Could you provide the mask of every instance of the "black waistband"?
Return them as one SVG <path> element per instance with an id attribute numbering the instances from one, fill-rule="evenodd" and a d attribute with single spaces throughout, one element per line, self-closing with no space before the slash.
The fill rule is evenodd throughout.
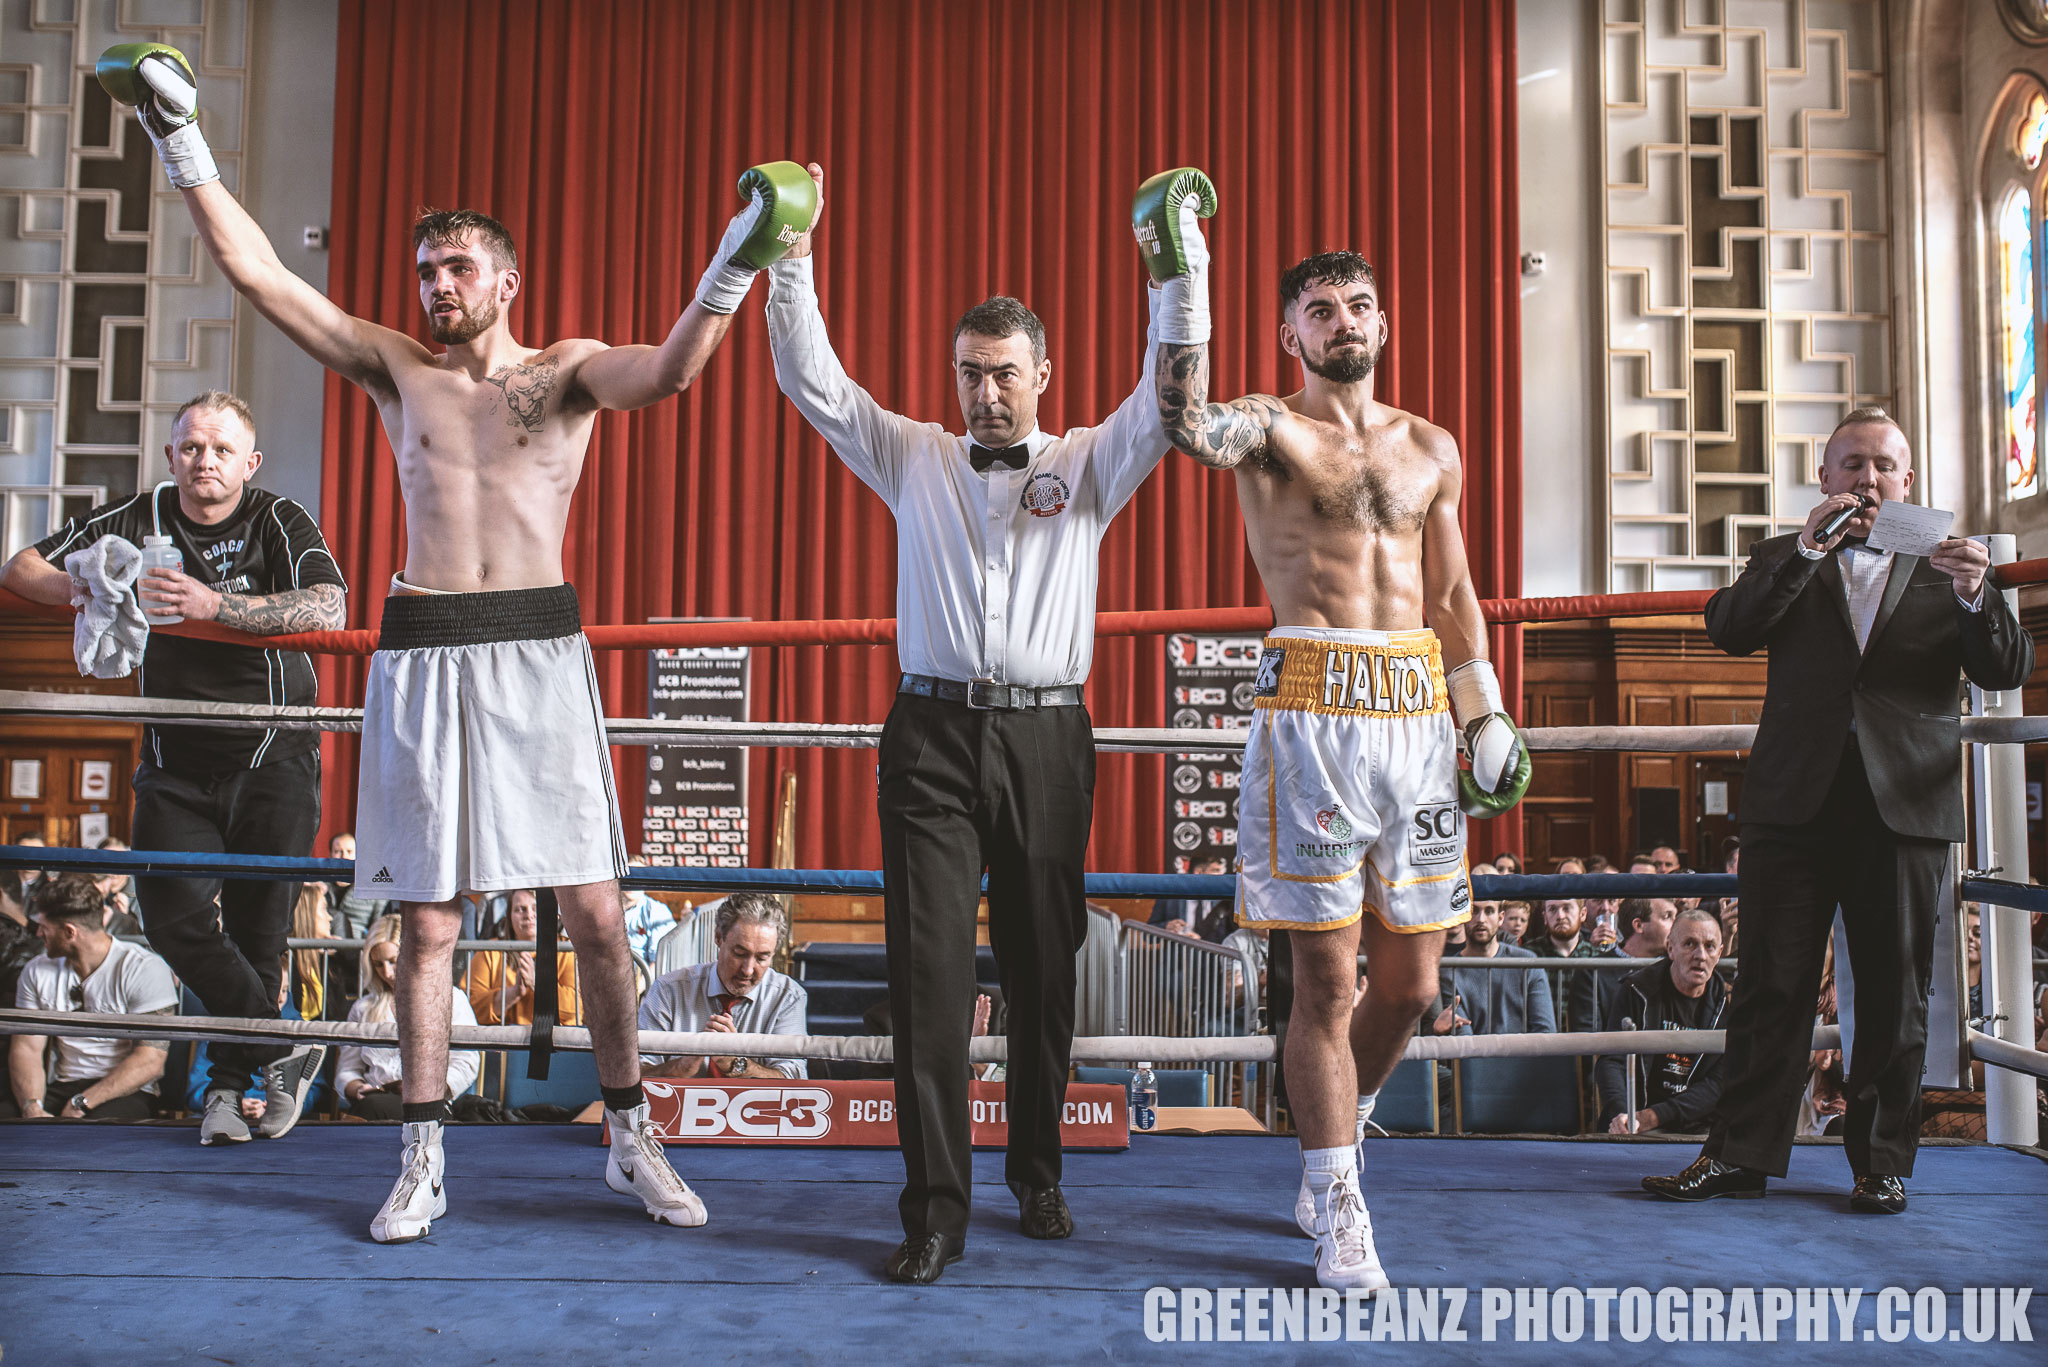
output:
<path id="1" fill-rule="evenodd" d="M 388 651 L 435 647 L 453 647 L 526 640 L 552 640 L 581 633 L 578 597 L 572 585 L 566 583 L 543 588 L 452 594 L 393 594 L 385 600 L 378 649 Z"/>

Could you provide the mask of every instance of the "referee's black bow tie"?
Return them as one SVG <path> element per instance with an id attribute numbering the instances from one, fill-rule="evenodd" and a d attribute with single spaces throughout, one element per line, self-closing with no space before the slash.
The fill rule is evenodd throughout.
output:
<path id="1" fill-rule="evenodd" d="M 1028 445 L 1021 443 L 1004 448 L 993 450 L 977 444 L 971 444 L 969 454 L 971 464 L 977 472 L 986 473 L 993 464 L 1000 463 L 1012 470 L 1022 470 L 1028 463 L 1030 456 Z"/>

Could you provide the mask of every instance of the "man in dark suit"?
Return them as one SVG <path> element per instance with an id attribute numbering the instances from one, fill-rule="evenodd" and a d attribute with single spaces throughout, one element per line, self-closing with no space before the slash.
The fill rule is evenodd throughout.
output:
<path id="1" fill-rule="evenodd" d="M 1824 498 L 1799 534 L 1757 542 L 1740 579 L 1708 602 L 1705 626 L 1718 646 L 1736 656 L 1769 649 L 1768 685 L 1742 800 L 1739 895 L 1744 914 L 1743 949 L 1729 1022 L 1721 1108 L 1699 1159 L 1676 1176 L 1644 1178 L 1644 1188 L 1675 1201 L 1763 1195 L 1766 1176 L 1786 1174 L 1824 957 L 1837 905 L 1846 927 L 1859 1016 L 1848 1077 L 1845 1150 L 1856 1179 L 1850 1208 L 1875 1213 L 1902 1212 L 1917 1145 L 1937 891 L 1954 843 L 1965 836 L 1958 709 L 1961 675 L 1989 691 L 2018 688 L 2033 669 L 2033 644 L 1988 580 L 1989 553 L 1977 542 L 1951 537 L 1926 558 L 1873 550 L 1863 544 L 1882 502 L 1903 499 L 1914 481 L 1905 435 L 1881 408 L 1851 412 L 1827 442 L 1820 475 Z M 1824 522 L 1861 499 L 1867 503 L 1825 547 L 1815 539 Z"/>

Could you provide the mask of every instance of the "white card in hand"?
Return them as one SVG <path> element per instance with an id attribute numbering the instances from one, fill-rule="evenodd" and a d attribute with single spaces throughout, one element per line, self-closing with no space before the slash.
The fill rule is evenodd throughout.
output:
<path id="1" fill-rule="evenodd" d="M 1886 501 L 1881 505 L 1866 543 L 1873 550 L 1924 556 L 1930 554 L 1947 536 L 1955 517 L 1954 512 L 1896 501 Z"/>

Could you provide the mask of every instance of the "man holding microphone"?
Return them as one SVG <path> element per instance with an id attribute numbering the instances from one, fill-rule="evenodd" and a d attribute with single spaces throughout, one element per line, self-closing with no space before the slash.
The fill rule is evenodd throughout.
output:
<path id="1" fill-rule="evenodd" d="M 1068 1238 L 1073 1224 L 1061 1191 L 1060 1120 L 1075 1020 L 1076 950 L 1086 932 L 1082 868 L 1091 825 L 1096 750 L 1082 692 L 1092 658 L 1099 547 L 1107 526 L 1169 449 L 1153 393 L 1154 346 L 1161 340 L 1207 341 L 1206 254 L 1157 229 L 1170 210 L 1160 176 L 1138 202 L 1140 244 L 1151 238 L 1153 330 L 1130 397 L 1101 424 L 1054 436 L 1037 428 L 1038 402 L 1052 375 L 1041 322 L 1021 301 L 998 295 L 967 310 L 953 330 L 952 369 L 967 436 L 890 412 L 847 376 L 827 336 L 814 285 L 809 232 L 770 271 L 769 334 L 780 387 L 835 452 L 886 504 L 897 520 L 900 689 L 881 736 L 878 777 L 897 1102 L 907 1182 L 898 1204 L 906 1238 L 887 1263 L 890 1280 L 929 1284 L 964 1253 L 971 1174 L 968 1052 L 976 992 L 973 968 L 981 877 L 988 873 L 989 927 L 1009 1011 L 1008 1182 L 1020 1201 L 1020 1228 L 1031 1238 Z M 1201 172 L 1179 171 L 1187 185 L 1213 213 L 1214 192 Z"/>
<path id="2" fill-rule="evenodd" d="M 1704 615 L 1710 637 L 1731 655 L 1769 649 L 1767 693 L 1744 787 L 1738 893 L 1746 927 L 1731 1009 L 1720 1108 L 1700 1157 L 1680 1174 L 1644 1178 L 1645 1189 L 1674 1201 L 1763 1196 L 1767 1177 L 1786 1174 L 1826 946 L 1838 905 L 1845 924 L 1859 1017 L 1848 1074 L 1845 1148 L 1855 1179 L 1850 1207 L 1866 1213 L 1902 1213 L 1917 1146 L 1936 902 L 1953 843 L 1965 836 L 1958 701 L 1962 676 L 1988 691 L 2018 688 L 2032 672 L 2033 644 L 1988 579 L 1989 553 L 1978 541 L 1950 537 L 1924 558 L 1865 545 L 1883 503 L 1905 499 L 1914 478 L 1906 435 L 1881 408 L 1858 408 L 1844 419 L 1826 444 L 1820 476 L 1824 495 L 1799 533 L 1759 541 L 1737 583 L 1713 596 Z"/>

